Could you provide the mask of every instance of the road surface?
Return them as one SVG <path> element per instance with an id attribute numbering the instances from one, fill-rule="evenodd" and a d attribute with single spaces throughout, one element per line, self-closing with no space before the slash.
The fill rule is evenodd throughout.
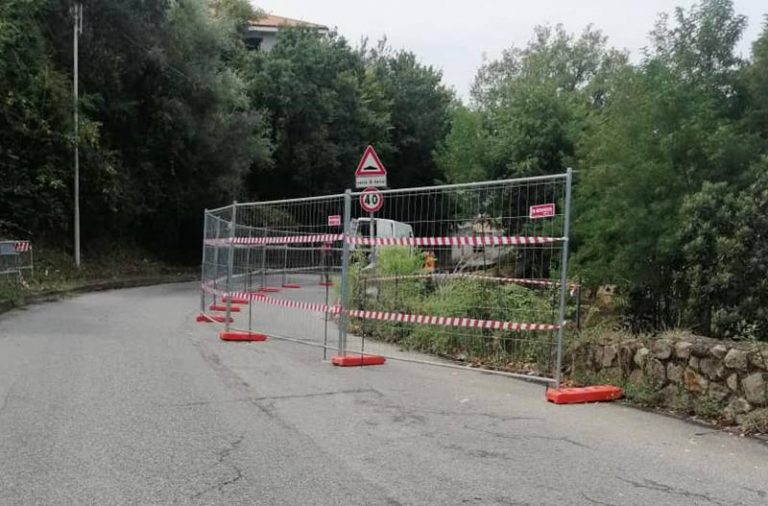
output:
<path id="1" fill-rule="evenodd" d="M 734 436 L 615 404 L 556 406 L 543 402 L 543 387 L 508 378 L 400 362 L 367 368 L 337 369 L 322 361 L 319 349 L 277 340 L 260 343 L 227 343 L 219 341 L 212 325 L 193 323 L 198 296 L 193 283 L 97 293 L 0 315 L 0 505 L 127 505 L 131 504 L 250 505 L 431 505 L 768 505 L 768 445 L 758 441 Z"/>

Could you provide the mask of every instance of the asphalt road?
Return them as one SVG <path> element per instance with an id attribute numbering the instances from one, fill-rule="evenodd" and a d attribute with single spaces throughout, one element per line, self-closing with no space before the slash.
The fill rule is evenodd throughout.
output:
<path id="1" fill-rule="evenodd" d="M 192 283 L 98 293 L 0 315 L 0 505 L 220 504 L 225 505 L 455 504 L 550 505 L 768 505 L 768 445 L 615 404 L 556 406 L 545 403 L 541 386 L 497 376 L 398 362 L 378 367 L 340 369 L 323 362 L 320 349 L 277 340 L 260 343 L 227 343 L 219 341 L 212 325 L 193 323 L 198 296 Z M 286 322 L 265 320 L 260 325 L 278 326 Z"/>

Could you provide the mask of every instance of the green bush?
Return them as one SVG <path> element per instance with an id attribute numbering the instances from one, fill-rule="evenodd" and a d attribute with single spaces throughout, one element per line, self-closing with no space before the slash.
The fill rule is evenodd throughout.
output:
<path id="1" fill-rule="evenodd" d="M 380 280 L 391 276 L 406 276 L 423 273 L 421 251 L 406 247 L 392 247 L 379 250 L 375 274 L 366 264 L 362 254 L 350 269 L 351 307 L 368 310 L 504 321 L 527 322 L 545 322 L 553 319 L 553 292 L 531 289 L 511 284 L 500 284 L 474 279 L 459 278 L 451 279 L 439 278 Z M 552 333 L 537 333 L 523 334 L 510 332 L 353 319 L 351 330 L 381 340 L 398 343 L 405 348 L 476 362 L 497 367 L 548 367 L 554 341 Z"/>
<path id="2" fill-rule="evenodd" d="M 379 276 L 409 275 L 418 273 L 422 271 L 423 263 L 422 256 L 420 250 L 413 248 L 401 246 L 392 246 L 378 249 L 377 252 L 377 270 Z"/>
<path id="3" fill-rule="evenodd" d="M 455 357 L 496 367 L 530 368 L 533 363 L 540 369 L 549 367 L 554 340 L 552 333 L 523 333 L 477 329 L 436 328 L 429 326 L 414 326 L 402 344 L 407 347 Z M 501 285 L 470 279 L 458 279 L 441 283 L 430 296 L 426 297 L 420 311 L 432 315 L 465 317 L 479 319 L 522 322 L 538 322 L 549 321 L 553 315 L 549 297 L 533 290 L 513 284 Z"/>
<path id="4" fill-rule="evenodd" d="M 768 249 L 765 245 L 765 235 L 768 230 L 768 157 L 755 169 L 754 182 L 745 190 L 732 188 L 725 184 L 705 183 L 700 191 L 686 199 L 682 212 L 684 224 L 678 233 L 684 245 L 682 251 L 686 261 L 681 278 L 684 284 L 686 297 L 685 323 L 698 333 L 726 338 L 768 340 Z"/>

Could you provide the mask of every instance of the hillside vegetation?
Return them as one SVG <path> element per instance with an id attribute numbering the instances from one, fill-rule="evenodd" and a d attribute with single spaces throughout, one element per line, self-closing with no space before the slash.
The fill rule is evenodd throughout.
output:
<path id="1" fill-rule="evenodd" d="M 574 270 L 591 288 L 616 284 L 622 323 L 636 332 L 681 326 L 709 336 L 768 340 L 768 23 L 745 58 L 735 51 L 748 21 L 734 11 L 731 0 L 706 0 L 659 17 L 642 56 L 631 61 L 594 26 L 574 35 L 559 26 L 538 27 L 526 47 L 513 47 L 479 68 L 469 101 L 462 101 L 442 80 L 441 73 L 408 50 L 393 50 L 385 43 L 352 45 L 338 33 L 320 34 L 311 29 L 281 29 L 275 47 L 269 52 L 247 50 L 241 35 L 248 21 L 259 15 L 246 0 L 84 0 L 85 26 L 80 41 L 80 134 L 75 139 L 72 116 L 72 19 L 69 2 L 49 0 L 4 0 L 0 10 L 0 236 L 32 239 L 39 248 L 68 253 L 72 250 L 73 146 L 80 146 L 82 224 L 86 263 L 115 250 L 139 250 L 168 263 L 198 261 L 202 209 L 232 202 L 344 191 L 364 146 L 372 143 L 391 170 L 390 186 L 397 187 L 557 173 L 570 166 L 576 170 Z"/>

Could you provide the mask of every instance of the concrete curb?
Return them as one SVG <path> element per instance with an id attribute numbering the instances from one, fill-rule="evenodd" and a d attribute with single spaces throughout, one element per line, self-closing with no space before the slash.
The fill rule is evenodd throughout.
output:
<path id="1" fill-rule="evenodd" d="M 54 302 L 68 296 L 101 291 L 159 285 L 191 282 L 199 279 L 199 274 L 193 273 L 144 278 L 134 278 L 100 281 L 93 282 L 65 289 L 51 290 L 22 297 L 20 304 L 10 300 L 0 300 L 0 314 L 30 305 Z"/>

